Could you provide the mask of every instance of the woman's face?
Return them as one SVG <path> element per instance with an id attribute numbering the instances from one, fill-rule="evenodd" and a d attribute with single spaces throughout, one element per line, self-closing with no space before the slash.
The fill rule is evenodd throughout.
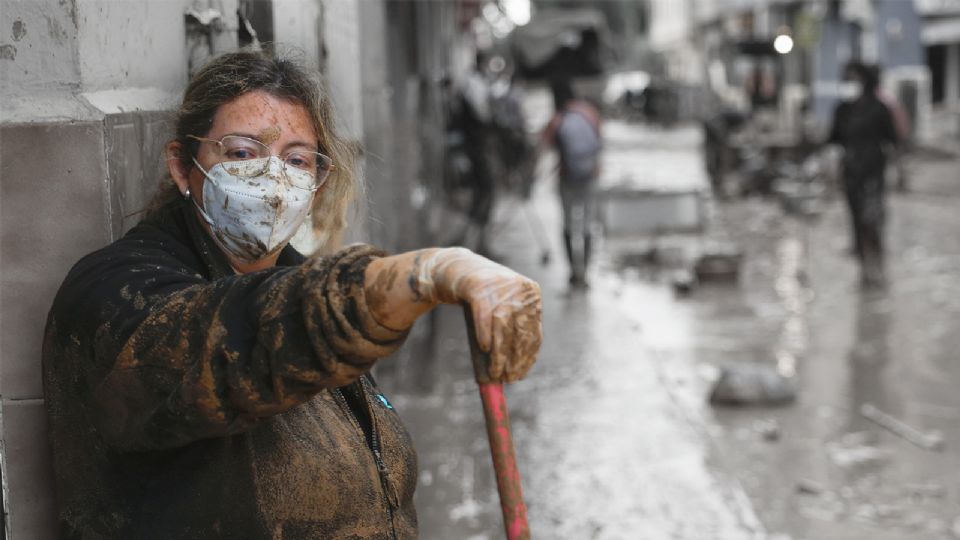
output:
<path id="1" fill-rule="evenodd" d="M 316 149 L 318 142 L 318 137 L 308 110 L 304 105 L 278 98 L 264 91 L 257 90 L 242 95 L 218 108 L 209 131 L 193 135 L 217 141 L 228 135 L 234 135 L 258 140 L 268 147 L 273 155 L 284 155 L 294 147 Z M 209 171 L 220 162 L 218 147 L 215 143 L 206 141 L 199 143 L 195 159 L 200 168 L 193 164 L 187 165 L 178 157 L 188 150 L 175 140 L 167 145 L 168 163 L 171 176 L 181 193 L 187 194 L 187 189 L 198 206 L 204 207 L 203 188 L 206 177 L 203 171 Z M 240 263 L 231 259 L 238 271 L 258 270 L 274 264 L 280 250 L 271 255 L 252 263 Z"/>
<path id="2" fill-rule="evenodd" d="M 309 111 L 304 105 L 279 98 L 261 90 L 256 90 L 242 95 L 230 102 L 220 106 L 214 116 L 212 125 L 208 133 L 198 135 L 209 139 L 218 140 L 227 135 L 238 135 L 258 140 L 268 146 L 274 155 L 282 155 L 288 149 L 295 147 L 317 148 L 318 139 Z M 209 171 L 218 161 L 216 145 L 210 143 L 200 143 L 196 158 L 204 170 Z M 191 193 L 202 206 L 202 187 L 205 180 L 203 172 L 193 167 L 189 175 L 189 185 Z"/>

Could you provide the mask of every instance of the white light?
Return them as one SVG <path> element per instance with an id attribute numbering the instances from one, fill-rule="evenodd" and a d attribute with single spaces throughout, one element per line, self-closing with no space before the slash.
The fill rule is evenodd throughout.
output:
<path id="1" fill-rule="evenodd" d="M 530 0 L 507 0 L 503 2 L 504 9 L 508 18 L 517 26 L 522 26 L 528 24 L 531 18 L 531 9 Z"/>
<path id="2" fill-rule="evenodd" d="M 773 44 L 775 50 L 780 54 L 786 54 L 792 51 L 794 45 L 794 41 L 789 35 L 781 34 L 776 37 Z"/>

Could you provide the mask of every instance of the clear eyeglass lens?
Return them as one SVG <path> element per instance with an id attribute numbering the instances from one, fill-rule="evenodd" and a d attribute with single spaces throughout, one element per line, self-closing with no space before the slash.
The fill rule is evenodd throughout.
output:
<path id="1" fill-rule="evenodd" d="M 314 151 L 295 148 L 283 156 L 285 173 L 306 172 L 311 176 L 305 177 L 301 174 L 290 174 L 286 176 L 295 186 L 305 189 L 312 189 L 320 186 L 326 179 L 332 169 L 332 162 L 329 157 Z M 219 145 L 221 161 L 245 161 L 268 158 L 272 155 L 270 149 L 259 141 L 240 136 L 231 136 L 222 137 Z M 264 169 L 245 169 L 235 172 L 242 176 L 248 177 L 257 176 L 266 172 L 269 162 L 264 162 Z"/>
<path id="2" fill-rule="evenodd" d="M 248 138 L 236 136 L 225 136 L 220 142 L 221 159 L 225 161 L 244 161 L 265 158 L 271 155 L 269 148 L 262 143 Z"/>

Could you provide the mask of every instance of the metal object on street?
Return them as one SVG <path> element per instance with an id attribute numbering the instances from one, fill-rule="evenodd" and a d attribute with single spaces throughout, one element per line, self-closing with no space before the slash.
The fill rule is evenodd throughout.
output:
<path id="1" fill-rule="evenodd" d="M 942 450 L 945 445 L 943 435 L 938 431 L 921 432 L 900 420 L 886 413 L 869 403 L 864 403 L 860 409 L 861 415 L 915 445 L 926 450 Z"/>
<path id="2" fill-rule="evenodd" d="M 530 534 L 527 518 L 526 506 L 523 500 L 520 477 L 513 446 L 508 409 L 502 384 L 491 380 L 488 373 L 489 355 L 481 350 L 476 342 L 474 321 L 469 306 L 464 305 L 464 311 L 475 378 L 479 386 L 486 422 L 487 431 L 501 505 L 507 540 L 529 540 Z"/>

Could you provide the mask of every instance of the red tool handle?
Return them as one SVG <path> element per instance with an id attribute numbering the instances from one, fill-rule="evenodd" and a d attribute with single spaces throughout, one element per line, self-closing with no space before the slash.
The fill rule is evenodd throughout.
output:
<path id="1" fill-rule="evenodd" d="M 502 383 L 490 381 L 488 373 L 489 355 L 481 351 L 476 341 L 474 324 L 469 306 L 464 306 L 471 352 L 471 358 L 483 405 L 487 431 L 504 521 L 507 540 L 530 540 L 530 534 L 527 518 L 526 506 L 523 500 L 520 475 L 515 456 L 510 427 L 509 414 Z"/>

